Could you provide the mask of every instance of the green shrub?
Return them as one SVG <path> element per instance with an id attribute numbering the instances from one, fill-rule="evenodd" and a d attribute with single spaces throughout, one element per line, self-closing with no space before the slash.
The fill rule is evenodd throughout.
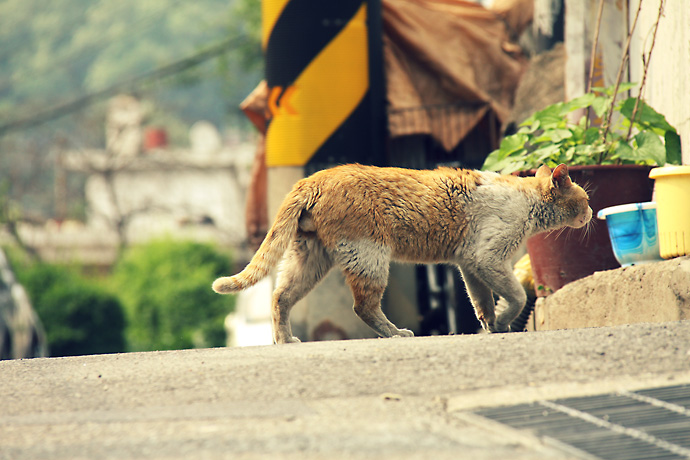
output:
<path id="1" fill-rule="evenodd" d="M 17 276 L 29 294 L 34 308 L 45 328 L 50 354 L 54 356 L 63 356 L 123 352 L 126 347 L 124 335 L 125 325 L 125 315 L 120 301 L 113 295 L 66 268 L 45 264 L 34 264 L 18 270 Z"/>
<path id="2" fill-rule="evenodd" d="M 225 345 L 224 318 L 234 307 L 234 298 L 217 295 L 211 289 L 211 284 L 216 277 L 227 274 L 230 270 L 230 259 L 207 244 L 161 240 L 128 249 L 114 268 L 113 282 L 118 294 L 124 305 L 128 318 L 127 340 L 131 350 L 143 350 L 179 349 Z"/>

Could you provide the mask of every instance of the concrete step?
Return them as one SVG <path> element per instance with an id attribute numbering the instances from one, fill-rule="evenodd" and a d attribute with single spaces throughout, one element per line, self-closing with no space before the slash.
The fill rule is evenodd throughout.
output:
<path id="1" fill-rule="evenodd" d="M 597 272 L 590 276 L 568 284 L 550 296 L 537 299 L 531 325 L 536 330 L 548 330 L 611 326 L 649 322 L 664 322 L 690 319 L 690 255 L 665 261 Z"/>

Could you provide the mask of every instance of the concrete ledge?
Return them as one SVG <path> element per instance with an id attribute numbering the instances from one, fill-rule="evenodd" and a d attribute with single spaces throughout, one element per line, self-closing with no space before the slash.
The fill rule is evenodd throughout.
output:
<path id="1" fill-rule="evenodd" d="M 666 261 L 599 272 L 565 286 L 555 293 L 545 298 L 538 299 L 535 306 L 533 324 L 535 330 L 547 330 L 610 326 L 647 322 L 660 322 L 690 319 L 690 255 Z"/>

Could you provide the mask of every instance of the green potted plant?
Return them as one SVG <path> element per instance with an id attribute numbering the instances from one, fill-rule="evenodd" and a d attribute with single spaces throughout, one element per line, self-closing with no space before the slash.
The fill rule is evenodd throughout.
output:
<path id="1" fill-rule="evenodd" d="M 660 114 L 638 97 L 625 98 L 619 101 L 615 94 L 631 89 L 635 84 L 625 83 L 616 88 L 593 88 L 589 93 L 568 102 L 557 103 L 537 112 L 522 123 L 515 134 L 505 137 L 498 148 L 486 158 L 482 169 L 524 175 L 544 164 L 554 167 L 562 162 L 569 166 L 571 178 L 585 188 L 590 195 L 590 204 L 595 214 L 606 207 L 622 204 L 651 201 L 654 183 L 647 177 L 652 166 L 681 163 L 680 139 L 675 128 Z M 593 221 L 589 229 L 571 230 L 541 234 L 529 239 L 527 244 L 538 296 L 545 296 L 568 283 L 597 271 L 618 267 L 604 223 Z"/>
<path id="2" fill-rule="evenodd" d="M 613 99 L 614 87 L 604 88 L 592 88 L 591 92 L 570 101 L 553 104 L 537 112 L 522 123 L 515 134 L 505 137 L 498 148 L 486 158 L 483 169 L 497 171 L 506 174 L 524 170 L 535 169 L 544 164 L 555 166 L 561 163 L 572 165 L 623 165 L 627 164 L 648 166 L 681 163 L 680 139 L 675 128 L 668 123 L 663 115 L 658 113 L 641 99 L 630 97 L 616 103 Z M 608 123 L 590 126 L 588 116 L 592 114 Z M 629 91 L 635 84 L 628 83 L 619 85 L 618 92 Z M 582 113 L 576 122 L 571 121 L 577 112 Z M 618 123 L 612 126 L 611 120 Z"/>

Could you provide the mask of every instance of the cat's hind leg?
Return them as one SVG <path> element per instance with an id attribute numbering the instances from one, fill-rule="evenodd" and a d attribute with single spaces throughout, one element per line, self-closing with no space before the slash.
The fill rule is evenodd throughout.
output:
<path id="1" fill-rule="evenodd" d="M 354 304 L 353 308 L 356 314 L 373 330 L 382 337 L 410 337 L 414 335 L 409 329 L 399 329 L 386 317 L 381 308 L 381 300 L 387 284 L 364 277 L 355 275 L 346 271 L 345 274 L 346 280 L 352 291 L 354 299 Z"/>
<path id="2" fill-rule="evenodd" d="M 273 294 L 271 315 L 272 321 L 274 342 L 278 344 L 294 342 L 299 342 L 299 338 L 293 337 L 289 317 L 290 311 L 294 304 L 303 298 L 319 283 L 332 267 L 333 262 L 321 243 L 314 237 L 300 236 L 292 244 L 286 253 L 281 265 L 277 279 L 276 288 Z"/>
<path id="3" fill-rule="evenodd" d="M 381 308 L 381 302 L 388 280 L 390 257 L 390 250 L 373 242 L 367 240 L 356 242 L 341 241 L 336 247 L 334 257 L 336 261 L 343 269 L 346 281 L 352 292 L 354 300 L 353 310 L 365 323 L 379 335 L 383 337 L 409 337 L 414 335 L 411 330 L 397 328 L 385 315 Z"/>

